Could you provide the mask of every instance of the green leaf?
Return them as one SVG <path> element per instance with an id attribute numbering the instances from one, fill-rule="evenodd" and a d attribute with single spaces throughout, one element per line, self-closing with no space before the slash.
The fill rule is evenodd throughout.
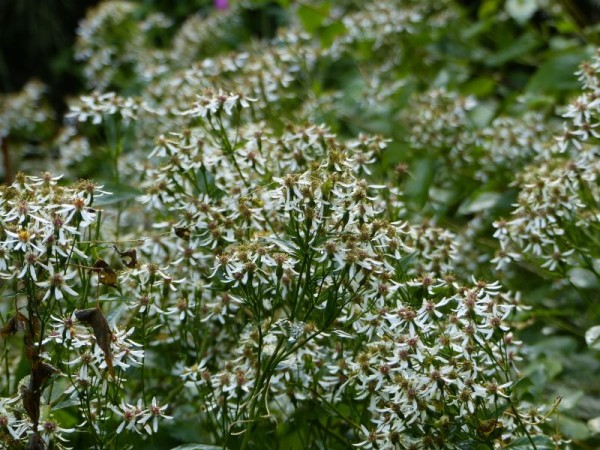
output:
<path id="1" fill-rule="evenodd" d="M 563 371 L 563 365 L 559 359 L 555 358 L 542 359 L 543 365 L 550 379 L 553 379 Z"/>
<path id="2" fill-rule="evenodd" d="M 486 61 L 487 65 L 493 67 L 497 67 L 524 55 L 532 52 L 536 49 L 540 47 L 542 43 L 539 38 L 532 33 L 526 33 L 496 53 L 487 58 Z"/>
<path id="3" fill-rule="evenodd" d="M 473 95 L 479 97 L 486 97 L 493 93 L 497 83 L 492 77 L 489 77 L 478 77 L 471 80 L 466 83 L 462 89 L 462 93 L 469 95 Z"/>
<path id="4" fill-rule="evenodd" d="M 136 188 L 123 184 L 105 184 L 103 189 L 111 193 L 111 195 L 107 195 L 94 199 L 94 206 L 102 206 L 114 204 L 124 201 L 134 200 L 142 194 L 142 191 Z"/>
<path id="5" fill-rule="evenodd" d="M 478 11 L 478 15 L 480 20 L 485 18 L 494 16 L 498 13 L 500 8 L 502 4 L 502 0 L 484 0 L 481 4 Z"/>
<path id="6" fill-rule="evenodd" d="M 475 22 L 462 30 L 460 35 L 463 41 L 467 41 L 476 37 L 482 35 L 490 30 L 494 23 L 494 17 L 492 16 Z"/>
<path id="7" fill-rule="evenodd" d="M 567 355 L 577 350 L 578 346 L 577 340 L 570 336 L 553 336 L 542 340 L 529 347 L 533 355 L 545 354 L 552 357 L 557 353 L 559 353 Z"/>
<path id="8" fill-rule="evenodd" d="M 597 276 L 591 271 L 587 269 L 579 267 L 575 267 L 568 272 L 569 278 L 572 284 L 578 288 L 583 289 L 590 289 L 597 288 L 599 284 Z"/>
<path id="9" fill-rule="evenodd" d="M 493 100 L 488 100 L 479 102 L 475 108 L 470 111 L 468 115 L 470 120 L 475 127 L 481 128 L 486 126 L 490 124 L 490 123 L 496 115 L 499 106 L 497 102 Z M 485 96 L 492 93 L 491 92 L 485 94 L 483 93 L 479 94 L 475 92 L 470 92 L 466 86 L 465 94 L 470 94 L 478 96 L 481 95 Z"/>
<path id="10" fill-rule="evenodd" d="M 581 421 L 564 415 L 560 415 L 557 422 L 558 427 L 561 433 L 565 435 L 568 438 L 573 439 L 578 441 L 587 439 L 591 436 L 591 432 L 587 425 Z"/>
<path id="11" fill-rule="evenodd" d="M 536 72 L 530 79 L 527 85 L 526 90 L 530 92 L 538 92 L 551 93 L 561 91 L 567 91 L 579 88 L 579 82 L 574 74 L 578 66 L 587 55 L 585 51 L 573 49 L 567 53 L 561 53 L 556 55 L 542 64 Z"/>
<path id="12" fill-rule="evenodd" d="M 413 169 L 411 170 L 413 177 L 407 182 L 405 192 L 408 198 L 412 200 L 417 206 L 422 207 L 424 206 L 429 198 L 429 190 L 434 178 L 435 170 L 435 161 L 428 159 L 424 159 L 416 162 Z"/>
<path id="13" fill-rule="evenodd" d="M 127 308 L 127 306 L 125 302 L 125 299 L 122 299 L 122 302 L 117 308 L 113 309 L 106 314 L 106 319 L 110 327 L 114 329 L 116 326 L 119 319 L 122 314 Z"/>
<path id="14" fill-rule="evenodd" d="M 526 383 L 522 386 L 519 386 L 518 393 L 519 397 L 524 397 L 528 394 L 535 397 L 540 395 L 541 392 L 548 383 L 548 377 L 544 365 L 538 361 L 527 366 L 524 371 L 525 376 L 531 383 Z"/>
<path id="15" fill-rule="evenodd" d="M 324 20 L 329 15 L 330 3 L 326 3 L 318 6 L 301 4 L 297 11 L 298 16 L 305 30 L 310 33 L 313 33 L 320 27 Z"/>
<path id="16" fill-rule="evenodd" d="M 498 193 L 494 192 L 480 192 L 472 196 L 464 202 L 459 208 L 458 213 L 463 215 L 470 214 L 487 210 L 493 209 L 498 203 L 502 196 Z"/>
<path id="17" fill-rule="evenodd" d="M 223 190 L 218 189 L 215 183 L 215 179 L 214 175 L 203 166 L 196 171 L 195 175 L 197 182 L 197 186 L 198 191 L 202 193 L 207 194 L 213 198 L 221 198 L 224 194 Z"/>
<path id="18" fill-rule="evenodd" d="M 319 31 L 319 36 L 322 48 L 329 48 L 333 43 L 337 37 L 342 35 L 346 33 L 346 27 L 341 21 L 337 21 L 322 27 Z"/>
<path id="19" fill-rule="evenodd" d="M 585 395 L 584 390 L 572 390 L 565 388 L 561 388 L 559 392 L 560 392 L 560 397 L 562 398 L 560 402 L 560 410 L 564 412 L 572 410 L 577 407 L 580 401 Z"/>
<path id="20" fill-rule="evenodd" d="M 181 445 L 173 448 L 170 450 L 222 450 L 222 447 L 218 446 L 211 445 L 205 444 L 184 444 L 186 445 Z"/>
<path id="21" fill-rule="evenodd" d="M 72 398 L 70 398 L 57 404 L 52 406 L 52 410 L 53 412 L 61 409 L 66 408 L 73 406 L 78 406 L 80 403 L 79 399 L 76 397 Z"/>
<path id="22" fill-rule="evenodd" d="M 556 448 L 555 444 L 550 437 L 543 435 L 537 435 L 531 437 L 531 441 L 528 437 L 522 437 L 517 439 L 505 448 L 517 450 L 531 450 L 533 447 L 532 442 L 538 450 L 552 450 Z"/>
<path id="23" fill-rule="evenodd" d="M 274 242 L 282 251 L 292 255 L 298 255 L 300 251 L 298 245 L 291 240 L 287 240 L 275 237 L 270 237 L 270 241 Z"/>
<path id="24" fill-rule="evenodd" d="M 515 395 L 520 399 L 525 394 L 529 393 L 530 389 L 534 387 L 535 385 L 531 378 L 526 376 L 516 381 L 512 388 Z"/>

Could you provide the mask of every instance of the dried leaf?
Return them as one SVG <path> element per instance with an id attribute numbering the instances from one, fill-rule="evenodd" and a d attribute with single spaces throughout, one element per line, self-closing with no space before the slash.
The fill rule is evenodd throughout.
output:
<path id="1" fill-rule="evenodd" d="M 28 450 L 45 450 L 45 443 L 39 432 L 35 431 L 31 436 L 27 447 Z"/>
<path id="2" fill-rule="evenodd" d="M 100 270 L 104 270 L 110 268 L 109 264 L 105 261 L 101 259 L 97 259 L 94 264 L 93 267 L 96 269 Z"/>
<path id="3" fill-rule="evenodd" d="M 105 317 L 101 310 L 97 307 L 78 311 L 75 312 L 76 319 L 92 328 L 98 345 L 104 353 L 107 364 L 110 373 L 114 378 L 114 370 L 111 357 L 111 349 L 112 333 Z"/>
<path id="4" fill-rule="evenodd" d="M 109 354 L 105 354 L 105 356 L 104 358 L 107 365 L 108 370 L 112 378 L 114 379 L 116 378 L 114 370 L 114 367 L 112 362 L 112 358 Z"/>
<path id="5" fill-rule="evenodd" d="M 24 338 L 25 348 L 25 354 L 32 367 L 39 361 L 39 357 L 38 350 L 34 343 L 31 339 L 27 334 Z"/>
<path id="6" fill-rule="evenodd" d="M 120 252 L 116 246 L 114 246 L 115 251 L 120 255 L 122 263 L 127 267 L 130 268 L 135 268 L 137 265 L 137 253 L 135 249 L 128 249 L 123 252 Z"/>
<path id="7" fill-rule="evenodd" d="M 24 408 L 33 423 L 37 425 L 39 421 L 40 411 L 40 403 L 44 385 L 51 376 L 60 371 L 48 363 L 42 362 L 38 354 L 28 355 L 31 365 L 31 373 L 28 384 L 21 386 L 21 395 Z"/>
<path id="8" fill-rule="evenodd" d="M 98 259 L 93 266 L 98 273 L 100 283 L 106 285 L 117 288 L 117 281 L 118 277 L 116 272 L 102 259 Z"/>
<path id="9" fill-rule="evenodd" d="M 10 318 L 8 322 L 4 325 L 0 331 L 0 335 L 4 338 L 15 334 L 19 331 L 25 329 L 27 321 L 27 317 L 20 313 L 21 312 L 16 312 L 14 316 Z"/>
<path id="10" fill-rule="evenodd" d="M 186 241 L 189 241 L 191 236 L 191 232 L 190 232 L 189 228 L 177 227 L 174 228 L 175 232 L 176 236 L 177 236 Z"/>
<path id="11" fill-rule="evenodd" d="M 37 363 L 32 366 L 31 384 L 34 390 L 37 389 L 41 389 L 45 382 L 53 375 L 59 372 L 58 369 L 47 363 L 38 361 Z"/>
<path id="12" fill-rule="evenodd" d="M 498 420 L 494 419 L 489 419 L 491 420 L 486 420 L 481 422 L 477 428 L 477 432 L 481 435 L 488 437 L 493 434 L 495 436 L 502 430 L 503 426 Z"/>
<path id="13" fill-rule="evenodd" d="M 94 332 L 94 335 L 99 346 L 105 354 L 110 354 L 110 345 L 112 338 L 112 333 L 104 315 L 98 307 L 93 308 L 77 311 L 75 312 L 75 316 L 79 321 L 91 326 Z"/>
<path id="14" fill-rule="evenodd" d="M 99 280 L 101 284 L 107 285 L 113 287 L 117 288 L 117 273 L 113 270 L 109 268 L 108 270 L 103 271 L 99 273 Z"/>
<path id="15" fill-rule="evenodd" d="M 30 382 L 30 386 L 22 386 L 21 391 L 21 395 L 24 408 L 32 422 L 37 425 L 39 422 L 41 393 L 39 389 L 35 390 L 31 388 L 31 380 Z"/>

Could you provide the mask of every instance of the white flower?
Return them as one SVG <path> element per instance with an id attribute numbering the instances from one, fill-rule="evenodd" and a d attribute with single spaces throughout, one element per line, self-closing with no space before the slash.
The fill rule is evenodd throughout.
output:
<path id="1" fill-rule="evenodd" d="M 43 438 L 46 443 L 49 444 L 51 439 L 57 439 L 64 442 L 67 442 L 67 439 L 62 434 L 73 433 L 75 430 L 75 428 L 64 428 L 60 427 L 57 421 L 52 418 L 48 418 L 38 425 L 38 431 L 40 431 Z"/>
<path id="2" fill-rule="evenodd" d="M 168 407 L 167 404 L 160 406 L 157 401 L 155 397 L 153 397 L 151 404 L 147 410 L 139 421 L 140 424 L 144 424 L 144 429 L 148 434 L 152 434 L 158 432 L 158 422 L 159 418 L 167 420 L 170 420 L 174 417 L 169 416 L 164 413 Z"/>
<path id="3" fill-rule="evenodd" d="M 140 434 L 143 424 L 141 421 L 147 413 L 142 407 L 142 400 L 138 400 L 137 405 L 134 405 L 122 402 L 119 409 L 111 405 L 111 409 L 123 419 L 116 431 L 117 434 L 121 433 L 123 430 L 134 431 Z M 145 419 L 147 422 L 148 418 Z"/>
<path id="4" fill-rule="evenodd" d="M 24 420 L 17 419 L 15 415 L 13 414 L 12 409 L 9 404 L 14 401 L 1 398 L 0 401 L 0 429 L 7 430 L 14 440 L 19 440 L 25 436 L 27 431 L 29 428 L 29 424 Z"/>
<path id="5" fill-rule="evenodd" d="M 537 0 L 507 0 L 505 8 L 509 15 L 517 21 L 520 22 L 524 22 L 530 19 L 538 8 Z"/>
<path id="6" fill-rule="evenodd" d="M 95 221 L 96 217 L 95 211 L 89 207 L 91 197 L 88 196 L 82 193 L 78 193 L 74 195 L 69 204 L 63 204 L 59 206 L 58 214 L 65 215 L 64 224 L 68 224 L 78 213 L 81 220 L 80 225 L 85 228 Z"/>
<path id="7" fill-rule="evenodd" d="M 36 250 L 40 253 L 43 253 L 44 250 L 35 243 L 35 239 L 36 235 L 35 231 L 29 229 L 23 228 L 16 233 L 7 229 L 5 231 L 8 237 L 6 241 L 4 242 L 4 246 L 15 251 L 19 251 L 26 252 L 31 250 L 32 248 Z"/>
<path id="8" fill-rule="evenodd" d="M 119 409 L 111 405 L 111 409 L 123 419 L 116 432 L 120 434 L 123 430 L 134 431 L 140 434 L 143 430 L 149 435 L 158 432 L 158 422 L 159 418 L 169 420 L 173 418 L 164 413 L 168 405 L 159 405 L 155 397 L 154 397 L 150 406 L 148 409 L 143 409 L 141 399 L 134 405 L 122 402 Z"/>
<path id="9" fill-rule="evenodd" d="M 112 350 L 113 365 L 116 367 L 120 367 L 125 370 L 132 365 L 136 366 L 140 366 L 144 357 L 144 351 L 141 345 L 136 343 L 127 337 L 134 333 L 134 328 L 130 328 L 129 330 L 117 330 L 113 332 L 113 337 L 111 346 Z M 106 360 L 100 364 L 100 368 L 105 368 L 106 364 Z"/>
<path id="10" fill-rule="evenodd" d="M 56 300 L 62 300 L 65 293 L 71 296 L 76 296 L 79 294 L 71 288 L 65 281 L 72 279 L 76 276 L 76 272 L 72 271 L 65 274 L 61 273 L 55 273 L 54 268 L 52 264 L 48 264 L 47 266 L 43 266 L 48 272 L 48 277 L 46 281 L 36 283 L 38 287 L 47 288 L 47 290 L 42 300 L 47 300 L 52 294 Z"/>

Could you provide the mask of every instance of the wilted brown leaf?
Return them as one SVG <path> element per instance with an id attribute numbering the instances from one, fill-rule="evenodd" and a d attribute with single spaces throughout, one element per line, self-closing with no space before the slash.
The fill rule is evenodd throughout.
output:
<path id="1" fill-rule="evenodd" d="M 19 331 L 25 329 L 27 321 L 27 317 L 20 313 L 21 312 L 16 312 L 14 316 L 10 318 L 8 322 L 4 325 L 0 331 L 0 335 L 4 338 L 13 335 Z"/>
<path id="2" fill-rule="evenodd" d="M 39 432 L 35 431 L 31 436 L 28 445 L 27 449 L 30 450 L 45 450 L 45 443 Z"/>
<path id="3" fill-rule="evenodd" d="M 99 282 L 102 284 L 117 288 L 117 281 L 118 277 L 116 272 L 102 259 L 98 259 L 93 266 L 99 277 Z"/>
<path id="4" fill-rule="evenodd" d="M 123 252 L 120 252 L 116 246 L 114 246 L 115 251 L 120 255 L 122 263 L 127 267 L 130 268 L 135 268 L 137 265 L 137 253 L 135 249 L 128 249 Z"/>
<path id="5" fill-rule="evenodd" d="M 75 316 L 80 322 L 84 323 L 92 328 L 98 345 L 104 353 L 107 364 L 110 373 L 114 378 L 114 370 L 111 357 L 111 349 L 112 333 L 105 317 L 101 310 L 97 307 L 88 309 L 76 311 Z"/>
<path id="6" fill-rule="evenodd" d="M 36 390 L 32 389 L 31 380 L 30 381 L 29 386 L 22 386 L 21 390 L 21 394 L 23 406 L 29 417 L 34 424 L 39 424 L 39 417 L 40 413 L 39 409 L 40 405 L 41 393 L 39 389 Z"/>
<path id="7" fill-rule="evenodd" d="M 45 382 L 54 374 L 59 372 L 58 369 L 47 363 L 39 361 L 32 366 L 32 380 L 31 384 L 33 388 L 41 389 Z"/>
<path id="8" fill-rule="evenodd" d="M 190 241 L 191 234 L 190 230 L 187 228 L 180 227 L 176 227 L 174 228 L 175 232 L 176 236 L 177 236 L 186 241 Z"/>

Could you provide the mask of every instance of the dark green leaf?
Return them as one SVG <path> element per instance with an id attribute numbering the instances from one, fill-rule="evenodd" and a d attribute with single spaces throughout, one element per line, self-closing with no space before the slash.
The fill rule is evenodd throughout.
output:
<path id="1" fill-rule="evenodd" d="M 423 159 L 418 161 L 410 171 L 413 177 L 407 182 L 405 191 L 408 198 L 419 207 L 423 207 L 429 198 L 429 190 L 434 178 L 435 170 L 435 161 L 428 159 Z"/>
<path id="2" fill-rule="evenodd" d="M 329 48 L 337 37 L 342 35 L 346 32 L 346 28 L 341 21 L 336 21 L 326 26 L 322 27 L 319 33 L 320 40 L 322 48 Z"/>
<path id="3" fill-rule="evenodd" d="M 328 16 L 330 7 L 329 3 L 324 3 L 324 4 L 317 6 L 313 4 L 308 5 L 306 4 L 301 4 L 297 11 L 300 20 L 305 30 L 310 33 L 314 33 Z"/>
<path id="4" fill-rule="evenodd" d="M 574 74 L 582 60 L 587 56 L 586 52 L 579 50 L 572 50 L 566 53 L 560 53 L 543 63 L 529 81 L 527 85 L 527 91 L 532 92 L 540 92 L 549 93 L 576 89 L 580 86 L 577 78 Z"/>
<path id="5" fill-rule="evenodd" d="M 124 201 L 129 201 L 134 200 L 142 194 L 142 191 L 133 187 L 123 184 L 105 184 L 103 189 L 111 193 L 111 195 L 107 195 L 94 199 L 94 206 L 102 206 L 115 204 Z"/>
<path id="6" fill-rule="evenodd" d="M 565 415 L 561 414 L 557 420 L 557 425 L 559 430 L 563 434 L 568 438 L 580 441 L 588 438 L 591 436 L 591 432 L 587 425 L 583 422 Z"/>
<path id="7" fill-rule="evenodd" d="M 542 435 L 538 435 L 536 436 L 532 436 L 530 440 L 528 437 L 522 437 L 517 439 L 505 448 L 516 450 L 530 450 L 535 447 L 533 447 L 532 442 L 538 450 L 552 450 L 556 448 L 555 443 L 548 436 Z"/>
<path id="8" fill-rule="evenodd" d="M 222 450 L 223 447 L 205 444 L 184 444 L 186 445 L 181 445 L 173 448 L 170 450 Z"/>
<path id="9" fill-rule="evenodd" d="M 541 40 L 531 32 L 523 35 L 496 53 L 486 59 L 487 64 L 492 67 L 497 67 L 526 54 L 529 54 L 542 45 Z"/>

